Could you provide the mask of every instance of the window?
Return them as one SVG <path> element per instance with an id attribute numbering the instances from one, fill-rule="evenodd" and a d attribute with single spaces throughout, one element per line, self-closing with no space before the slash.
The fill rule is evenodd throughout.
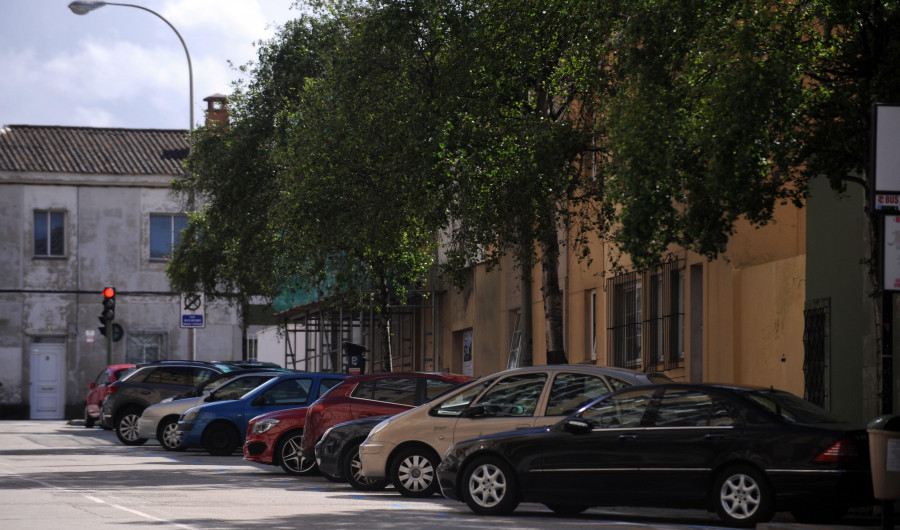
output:
<path id="1" fill-rule="evenodd" d="M 425 397 L 427 401 L 445 392 L 456 385 L 456 383 L 434 379 L 426 379 Z"/>
<path id="2" fill-rule="evenodd" d="M 64 212 L 57 212 L 34 210 L 34 256 L 39 257 L 61 257 L 65 255 L 65 216 Z"/>
<path id="3" fill-rule="evenodd" d="M 542 373 L 509 376 L 501 380 L 489 390 L 476 404 L 483 406 L 486 416 L 512 417 L 521 416 L 533 416 L 546 381 L 547 375 Z"/>
<path id="4" fill-rule="evenodd" d="M 495 380 L 489 379 L 472 386 L 456 394 L 434 408 L 430 414 L 438 416 L 456 416 L 460 415 L 462 411 L 466 409 L 475 398 Z"/>
<path id="5" fill-rule="evenodd" d="M 342 382 L 342 379 L 323 379 L 320 383 L 319 393 L 318 397 L 320 397 L 336 386 Z"/>
<path id="6" fill-rule="evenodd" d="M 249 376 L 236 378 L 228 382 L 217 389 L 212 393 L 209 401 L 228 400 L 235 400 L 239 399 L 249 392 L 253 390 L 274 377 L 276 375 L 271 375 Z"/>
<path id="7" fill-rule="evenodd" d="M 411 378 L 382 378 L 361 382 L 353 392 L 353 397 L 413 406 L 417 404 L 415 399 L 417 387 L 417 379 Z"/>
<path id="8" fill-rule="evenodd" d="M 249 337 L 246 337 L 243 342 L 243 346 L 242 357 L 244 361 L 252 362 L 256 362 L 258 359 L 258 339 Z"/>
<path id="9" fill-rule="evenodd" d="M 586 374 L 574 373 L 565 373 L 557 375 L 552 384 L 545 416 L 564 416 L 572 413 L 598 398 L 610 392 L 609 388 L 602 378 Z"/>
<path id="10" fill-rule="evenodd" d="M 511 369 L 521 367 L 521 346 L 522 324 L 522 313 L 520 310 L 512 311 L 513 316 L 510 318 L 513 322 L 511 335 L 507 368 Z"/>
<path id="11" fill-rule="evenodd" d="M 684 359 L 684 271 L 681 260 L 670 258 L 658 270 L 628 273 L 608 279 L 607 291 L 613 294 L 608 299 L 608 363 L 612 366 L 631 368 L 648 371 L 668 370 L 682 366 Z"/>
<path id="12" fill-rule="evenodd" d="M 164 214 L 150 215 L 150 260 L 162 260 L 167 259 L 172 249 L 177 245 L 180 240 L 181 231 L 187 226 L 187 219 L 186 215 Z"/>
<path id="13" fill-rule="evenodd" d="M 165 351 L 166 335 L 159 333 L 128 333 L 126 336 L 126 363 L 137 363 L 158 361 L 166 358 Z"/>
<path id="14" fill-rule="evenodd" d="M 190 368 L 186 367 L 159 367 L 147 376 L 143 382 L 152 383 L 185 386 L 190 386 L 192 383 Z"/>
<path id="15" fill-rule="evenodd" d="M 581 418 L 591 424 L 593 428 L 626 428 L 641 427 L 644 414 L 651 402 L 655 389 L 643 389 L 620 393 L 613 397 L 606 399 L 587 409 L 582 413 Z"/>
<path id="16" fill-rule="evenodd" d="M 263 405 L 304 405 L 308 403 L 309 399 L 309 392 L 313 383 L 311 379 L 290 379 L 276 383 L 270 388 L 265 391 L 262 396 Z"/>

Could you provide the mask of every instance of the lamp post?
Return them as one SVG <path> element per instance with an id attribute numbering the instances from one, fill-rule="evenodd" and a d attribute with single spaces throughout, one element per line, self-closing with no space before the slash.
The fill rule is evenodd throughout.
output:
<path id="1" fill-rule="evenodd" d="M 148 8 L 138 5 L 132 4 L 97 1 L 77 0 L 70 3 L 68 7 L 75 15 L 84 15 L 94 10 L 108 5 L 130 7 L 137 8 L 148 12 L 156 16 L 165 22 L 175 33 L 183 46 L 187 59 L 189 74 L 189 115 L 190 119 L 189 130 L 193 132 L 194 124 L 193 95 L 193 76 L 191 58 L 185 42 L 178 30 L 166 19 L 158 13 Z M 193 328 L 188 328 L 188 358 L 194 360 L 195 345 L 196 337 Z M 111 338 L 112 334 L 110 330 L 110 337 L 108 337 L 108 343 L 111 348 Z"/>
<path id="2" fill-rule="evenodd" d="M 194 125 L 193 96 L 193 79 L 191 58 L 184 40 L 181 35 L 173 25 L 166 19 L 158 13 L 148 8 L 139 5 L 98 1 L 73 1 L 68 6 L 71 11 L 78 15 L 84 15 L 94 10 L 107 5 L 131 7 L 137 8 L 153 14 L 165 22 L 175 33 L 179 39 L 184 49 L 187 59 L 189 74 L 189 111 L 190 119 L 189 130 L 193 131 Z"/>

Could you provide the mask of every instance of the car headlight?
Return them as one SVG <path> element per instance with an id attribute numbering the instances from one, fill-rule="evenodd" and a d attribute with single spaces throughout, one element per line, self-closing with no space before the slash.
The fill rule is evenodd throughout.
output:
<path id="1" fill-rule="evenodd" d="M 390 423 L 390 419 L 386 419 L 376 425 L 370 432 L 368 436 L 370 438 L 374 436 L 385 428 Z"/>
<path id="2" fill-rule="evenodd" d="M 251 432 L 253 434 L 258 434 L 266 432 L 281 422 L 279 419 L 268 419 L 257 422 L 253 426 Z"/>
<path id="3" fill-rule="evenodd" d="M 184 413 L 179 421 L 187 422 L 191 422 L 197 420 L 201 413 L 201 409 L 199 408 L 189 409 L 186 413 Z"/>

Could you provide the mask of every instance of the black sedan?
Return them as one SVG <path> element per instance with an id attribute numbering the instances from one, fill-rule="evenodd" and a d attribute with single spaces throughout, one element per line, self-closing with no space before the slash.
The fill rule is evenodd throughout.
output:
<path id="1" fill-rule="evenodd" d="M 543 503 L 559 514 L 577 514 L 592 506 L 644 506 L 698 508 L 717 512 L 722 520 L 734 526 L 751 526 L 770 519 L 775 511 L 788 510 L 801 522 L 832 522 L 841 518 L 851 506 L 874 504 L 866 429 L 840 422 L 820 408 L 789 393 L 771 389 L 724 385 L 671 384 L 626 388 L 595 401 L 552 427 L 502 433 L 459 442 L 448 451 L 437 472 L 444 497 L 463 501 L 476 513 L 486 515 L 509 514 L 522 501 Z"/>
<path id="2" fill-rule="evenodd" d="M 362 491 L 376 491 L 384 489 L 390 482 L 386 479 L 379 479 L 366 477 L 361 474 L 361 466 L 359 456 L 359 445 L 363 442 L 374 427 L 389 416 L 378 416 L 358 419 L 338 424 L 326 430 L 322 437 L 315 447 L 315 456 L 319 471 L 330 480 L 347 482 L 352 488 Z"/>

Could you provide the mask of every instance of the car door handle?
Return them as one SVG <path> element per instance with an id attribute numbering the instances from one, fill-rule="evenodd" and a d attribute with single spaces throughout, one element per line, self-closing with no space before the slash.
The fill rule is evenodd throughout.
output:
<path id="1" fill-rule="evenodd" d="M 704 436 L 705 439 L 710 440 L 718 440 L 723 439 L 725 438 L 725 434 L 721 433 L 709 433 Z"/>
<path id="2" fill-rule="evenodd" d="M 634 440 L 637 438 L 637 434 L 633 433 L 626 433 L 628 434 L 623 434 L 619 435 L 618 439 L 623 441 L 628 440 Z"/>

